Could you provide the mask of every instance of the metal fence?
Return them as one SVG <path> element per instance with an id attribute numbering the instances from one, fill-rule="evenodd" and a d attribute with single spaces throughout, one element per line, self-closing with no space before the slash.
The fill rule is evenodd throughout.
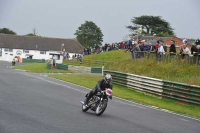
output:
<path id="1" fill-rule="evenodd" d="M 162 55 L 155 53 L 157 52 L 153 52 L 143 51 L 141 52 L 131 52 L 132 59 L 135 59 L 133 60 L 140 58 L 154 59 L 158 61 L 175 62 L 180 62 L 180 61 L 184 62 L 188 64 L 196 64 L 200 65 L 200 54 L 196 55 L 188 55 L 174 54 L 170 53 L 160 54 Z"/>

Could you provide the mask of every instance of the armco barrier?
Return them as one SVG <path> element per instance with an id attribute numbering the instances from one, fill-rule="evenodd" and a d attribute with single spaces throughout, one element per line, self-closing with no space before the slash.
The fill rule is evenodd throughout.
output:
<path id="1" fill-rule="evenodd" d="M 124 73 L 119 72 L 115 71 L 104 70 L 104 74 L 111 74 L 113 79 L 112 78 L 112 82 L 118 85 L 126 87 L 127 83 L 127 75 Z"/>
<path id="2" fill-rule="evenodd" d="M 112 75 L 113 79 L 113 83 L 117 84 L 118 85 L 126 87 L 143 92 L 153 95 L 161 97 L 162 95 L 162 87 L 163 83 L 162 80 L 157 79 L 153 78 L 146 77 L 132 74 L 119 72 L 115 71 L 104 70 L 104 73 L 108 73 Z"/>
<path id="3" fill-rule="evenodd" d="M 48 69 L 52 69 L 52 64 L 47 63 L 47 67 Z"/>
<path id="4" fill-rule="evenodd" d="M 68 70 L 68 65 L 62 64 L 60 64 L 56 63 L 56 68 L 59 69 L 64 70 Z"/>
<path id="5" fill-rule="evenodd" d="M 102 68 L 91 68 L 91 73 L 102 73 Z"/>
<path id="6" fill-rule="evenodd" d="M 137 90 L 150 94 L 161 97 L 162 95 L 163 88 L 163 84 L 162 80 L 148 77 L 142 76 L 131 74 L 126 74 L 128 75 L 127 78 L 128 82 L 127 83 L 127 87 L 136 89 Z"/>
<path id="7" fill-rule="evenodd" d="M 59 69 L 66 70 L 70 70 L 75 72 L 86 73 L 101 73 L 102 75 L 103 68 L 92 68 L 90 67 L 76 66 L 64 64 L 60 64 L 56 63 L 56 68 Z M 52 69 L 52 64 L 47 63 L 47 67 L 48 69 Z"/>
<path id="8" fill-rule="evenodd" d="M 45 60 L 43 59 L 31 59 L 23 58 L 22 61 L 24 63 L 45 63 Z"/>
<path id="9" fill-rule="evenodd" d="M 162 97 L 165 98 L 174 100 L 180 103 L 181 103 L 200 105 L 200 88 L 199 86 L 189 85 L 182 83 L 167 81 L 163 81 L 164 83 L 163 88 L 163 92 Z"/>
<path id="10" fill-rule="evenodd" d="M 126 73 L 118 72 L 116 71 L 104 70 L 104 74 L 106 74 L 108 73 L 112 75 L 113 79 L 113 83 L 118 85 L 126 87 L 143 92 L 154 95 L 160 97 L 170 99 L 178 102 L 179 103 L 187 104 L 191 104 L 200 106 L 200 86 L 190 85 L 189 85 L 182 83 L 168 81 L 152 78 Z"/>
<path id="11" fill-rule="evenodd" d="M 86 73 L 90 73 L 91 72 L 91 68 L 89 67 L 78 66 L 68 65 L 68 70 L 71 70 L 77 72 Z"/>

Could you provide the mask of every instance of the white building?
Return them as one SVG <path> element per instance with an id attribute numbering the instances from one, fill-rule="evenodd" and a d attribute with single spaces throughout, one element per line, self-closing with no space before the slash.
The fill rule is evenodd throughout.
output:
<path id="1" fill-rule="evenodd" d="M 83 49 L 82 45 L 76 40 L 74 39 L 70 39 L 50 38 L 45 37 L 25 36 L 14 35 L 4 34 L 0 34 L 0 60 L 7 61 L 12 61 L 14 57 L 19 57 L 21 58 L 19 59 L 32 57 L 32 59 L 43 59 L 47 60 L 52 58 L 52 53 L 59 54 L 59 53 L 68 52 L 71 57 L 74 53 L 78 54 L 82 53 Z"/>

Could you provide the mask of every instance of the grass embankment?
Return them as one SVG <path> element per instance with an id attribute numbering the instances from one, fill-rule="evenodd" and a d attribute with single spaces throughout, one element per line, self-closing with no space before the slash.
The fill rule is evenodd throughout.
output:
<path id="1" fill-rule="evenodd" d="M 119 62 L 117 61 L 127 60 L 131 60 L 132 56 L 131 58 L 130 53 L 124 52 L 124 50 L 116 50 L 114 51 L 108 52 L 104 52 L 97 54 L 88 55 L 83 57 L 83 62 L 84 63 L 80 64 L 78 59 L 78 62 L 77 59 L 70 60 L 66 60 L 62 63 L 65 64 L 69 64 L 79 66 L 97 67 L 102 67 L 102 65 L 103 65 L 114 62 L 114 61 Z"/>
<path id="2" fill-rule="evenodd" d="M 49 69 L 47 68 L 47 64 L 45 63 L 27 63 L 26 65 L 20 66 L 16 66 L 12 68 L 16 69 L 20 69 L 25 70 L 28 72 L 43 73 L 65 73 L 70 72 L 70 71 L 55 69 Z"/>
<path id="3" fill-rule="evenodd" d="M 113 87 L 113 95 L 127 100 L 131 100 L 145 104 L 153 105 L 155 106 L 169 110 L 183 114 L 187 114 L 193 116 L 199 117 L 200 119 L 200 107 L 193 106 L 189 105 L 181 105 L 174 102 L 170 100 L 162 99 L 158 99 L 158 98 L 147 95 L 144 94 L 139 92 L 115 85 Z M 63 75 L 57 75 L 51 76 L 51 77 L 59 79 L 76 84 L 92 89 L 96 84 L 99 79 L 103 77 L 99 76 L 90 76 L 80 75 L 70 74 L 67 74 Z"/>

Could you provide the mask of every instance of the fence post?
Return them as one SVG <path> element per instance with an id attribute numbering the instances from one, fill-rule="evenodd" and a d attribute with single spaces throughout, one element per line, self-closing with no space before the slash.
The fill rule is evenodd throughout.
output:
<path id="1" fill-rule="evenodd" d="M 102 66 L 102 76 L 104 76 L 104 66 Z"/>

